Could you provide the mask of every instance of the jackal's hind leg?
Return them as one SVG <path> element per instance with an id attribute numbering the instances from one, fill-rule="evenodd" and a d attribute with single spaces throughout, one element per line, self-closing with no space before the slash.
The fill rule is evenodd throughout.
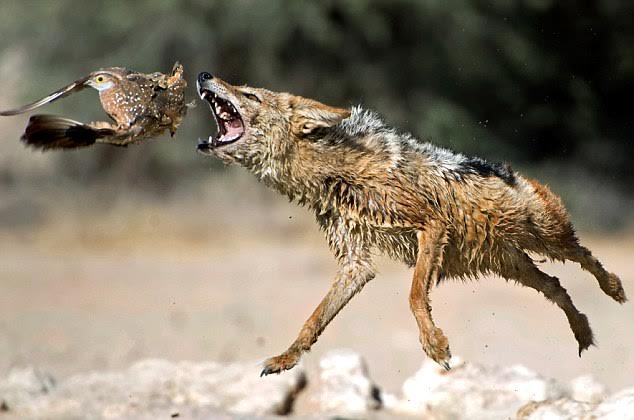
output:
<path id="1" fill-rule="evenodd" d="M 541 293 L 550 301 L 554 303 L 563 310 L 568 320 L 571 329 L 579 346 L 579 355 L 590 346 L 594 344 L 593 334 L 586 316 L 578 311 L 569 295 L 564 287 L 562 287 L 558 279 L 547 274 L 538 269 L 527 254 L 520 252 L 516 258 L 505 265 L 499 273 L 503 277 L 509 280 L 514 280 L 525 286 L 532 288 Z"/>
<path id="2" fill-rule="evenodd" d="M 600 261 L 592 255 L 591 251 L 580 245 L 579 245 L 565 252 L 564 257 L 572 261 L 579 263 L 583 269 L 590 272 L 597 280 L 602 291 L 619 303 L 625 303 L 627 299 L 620 279 L 614 274 L 606 271 Z"/>
<path id="3" fill-rule="evenodd" d="M 361 263 L 353 263 L 346 265 L 340 269 L 332 286 L 313 313 L 305 323 L 296 339 L 285 352 L 275 357 L 270 358 L 265 361 L 261 376 L 284 371 L 292 368 L 298 363 L 302 353 L 309 351 L 328 324 L 337 314 L 364 285 L 374 277 L 374 273 L 369 264 Z"/>
<path id="4" fill-rule="evenodd" d="M 442 226 L 429 226 L 427 230 L 419 232 L 419 249 L 417 262 L 415 268 L 409 300 L 411 309 L 417 322 L 420 334 L 419 338 L 425 353 L 431 358 L 449 371 L 449 361 L 451 357 L 448 340 L 440 328 L 436 327 L 432 318 L 429 294 L 431 286 L 437 283 L 442 262 L 444 247 L 446 243 L 446 231 Z"/>

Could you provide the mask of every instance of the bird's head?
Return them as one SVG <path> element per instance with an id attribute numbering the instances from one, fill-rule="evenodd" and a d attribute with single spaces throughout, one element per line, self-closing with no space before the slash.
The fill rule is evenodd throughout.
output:
<path id="1" fill-rule="evenodd" d="M 117 84 L 123 77 L 117 72 L 108 70 L 101 70 L 91 74 L 86 81 L 85 84 L 101 92 L 105 91 L 111 88 Z"/>

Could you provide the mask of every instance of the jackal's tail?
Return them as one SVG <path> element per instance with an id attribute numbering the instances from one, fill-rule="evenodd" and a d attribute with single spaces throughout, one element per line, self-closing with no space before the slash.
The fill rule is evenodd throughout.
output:
<path id="1" fill-rule="evenodd" d="M 21 138 L 22 142 L 31 147 L 42 150 L 57 149 L 68 149 L 85 147 L 96 143 L 98 139 L 114 135 L 114 130 L 110 128 L 96 128 L 89 125 L 66 118 L 49 115 L 35 115 L 30 118 L 24 134 Z"/>

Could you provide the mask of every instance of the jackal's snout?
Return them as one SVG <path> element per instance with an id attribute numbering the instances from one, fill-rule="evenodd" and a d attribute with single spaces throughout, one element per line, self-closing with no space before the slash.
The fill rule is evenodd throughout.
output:
<path id="1" fill-rule="evenodd" d="M 209 80 L 213 78 L 213 74 L 212 76 L 209 72 L 201 72 L 198 76 L 198 80 L 197 78 L 198 83 L 203 83 L 207 80 Z"/>
<path id="2" fill-rule="evenodd" d="M 215 136 L 209 136 L 207 140 L 200 141 L 197 148 L 202 154 L 211 154 L 212 149 L 230 144 L 235 142 L 241 138 L 245 132 L 245 125 L 241 114 L 239 111 L 239 104 L 237 99 L 229 87 L 220 80 L 215 78 L 209 72 L 203 72 L 198 75 L 197 82 L 197 88 L 200 98 L 208 102 L 217 126 L 218 132 Z"/>

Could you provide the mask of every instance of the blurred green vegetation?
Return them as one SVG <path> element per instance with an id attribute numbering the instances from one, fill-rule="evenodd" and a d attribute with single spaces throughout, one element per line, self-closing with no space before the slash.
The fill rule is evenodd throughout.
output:
<path id="1" fill-rule="evenodd" d="M 634 91 L 634 3 L 618 0 L 579 2 L 549 0 L 423 0 L 361 0 L 308 2 L 299 0 L 235 1 L 184 0 L 112 0 L 105 2 L 62 0 L 2 0 L 0 7 L 0 59 L 19 50 L 25 53 L 25 65 L 19 68 L 21 84 L 16 90 L 15 105 L 35 99 L 97 68 L 120 65 L 146 72 L 169 70 L 176 59 L 183 63 L 191 87 L 198 72 L 205 70 L 232 82 L 285 90 L 341 106 L 360 103 L 383 114 L 389 122 L 432 142 L 491 160 L 509 162 L 531 176 L 542 176 L 554 184 L 560 183 L 565 200 L 589 185 L 579 180 L 595 180 L 590 196 L 609 187 L 617 198 L 609 226 L 619 226 L 619 214 L 632 214 L 634 127 L 632 116 Z M 220 166 L 194 153 L 196 137 L 207 137 L 215 128 L 203 104 L 192 111 L 173 142 L 159 141 L 126 150 L 104 149 L 60 154 L 57 176 L 90 185 L 91 180 L 116 180 L 162 193 L 183 185 L 183 178 L 193 179 Z M 76 95 L 49 108 L 63 115 L 84 120 L 102 119 L 94 92 Z M 5 172 L 0 179 L 6 184 L 14 183 L 18 174 Z M 566 185 L 561 177 L 572 177 Z"/>

